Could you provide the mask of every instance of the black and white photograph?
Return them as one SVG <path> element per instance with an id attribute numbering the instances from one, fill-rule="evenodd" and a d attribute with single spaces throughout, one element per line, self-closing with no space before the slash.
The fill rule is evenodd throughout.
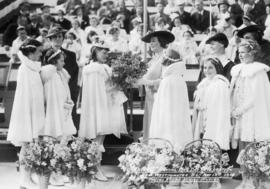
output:
<path id="1" fill-rule="evenodd" d="M 270 189 L 270 0 L 16 0 L 0 0 L 0 189 Z"/>

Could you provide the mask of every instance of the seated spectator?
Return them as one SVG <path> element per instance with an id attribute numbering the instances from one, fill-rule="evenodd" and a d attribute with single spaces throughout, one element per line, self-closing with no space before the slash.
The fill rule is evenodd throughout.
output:
<path id="1" fill-rule="evenodd" d="M 98 9 L 101 7 L 101 3 L 100 0 L 91 0 L 87 1 L 84 7 L 85 9 L 84 11 L 86 15 L 98 14 L 97 13 Z"/>
<path id="2" fill-rule="evenodd" d="M 175 0 L 168 0 L 168 4 L 166 5 L 164 9 L 164 13 L 168 15 L 172 14 L 175 10 Z"/>
<path id="3" fill-rule="evenodd" d="M 61 26 L 59 27 L 61 27 L 66 30 L 69 30 L 71 27 L 71 23 L 68 19 L 64 17 L 65 14 L 63 10 L 59 9 L 57 13 L 58 13 L 58 16 L 55 22 Z"/>
<path id="4" fill-rule="evenodd" d="M 67 0 L 65 3 L 65 7 L 67 15 L 68 14 L 72 14 L 72 13 L 77 5 L 81 6 L 82 5 L 82 1 L 80 0 Z"/>
<path id="5" fill-rule="evenodd" d="M 218 0 L 218 13 L 216 17 L 218 18 L 216 18 L 217 20 L 217 24 L 219 24 L 219 22 L 222 22 L 228 17 L 226 16 L 230 14 L 229 11 L 230 4 L 229 3 L 227 0 Z"/>
<path id="6" fill-rule="evenodd" d="M 110 51 L 115 52 L 124 52 L 128 51 L 128 47 L 127 42 L 126 40 L 120 37 L 120 29 L 117 27 L 113 27 L 108 31 L 110 32 L 108 32 L 110 36 L 107 37 L 106 41 L 109 47 Z"/>
<path id="7" fill-rule="evenodd" d="M 18 57 L 17 54 L 19 51 L 19 49 L 24 42 L 28 39 L 30 38 L 27 35 L 27 33 L 25 27 L 21 26 L 18 26 L 17 31 L 16 29 L 17 33 L 17 37 L 18 36 L 12 43 L 11 52 L 10 51 L 11 57 L 11 61 L 15 62 L 18 61 Z"/>
<path id="8" fill-rule="evenodd" d="M 194 11 L 191 15 L 191 22 L 192 22 L 191 26 L 193 30 L 196 34 L 200 34 L 206 32 L 207 28 L 209 28 L 210 24 L 210 15 L 209 11 L 208 11 L 204 9 L 203 0 L 195 0 L 195 13 Z"/>
<path id="9" fill-rule="evenodd" d="M 114 2 L 111 0 L 102 0 L 102 6 L 98 11 L 98 15 L 100 19 L 101 24 L 111 24 L 115 18 L 116 20 L 117 12 L 114 6 Z"/>
<path id="10" fill-rule="evenodd" d="M 123 27 L 129 35 L 130 32 L 130 28 L 131 30 L 130 26 L 131 16 L 131 11 L 128 9 L 127 8 L 125 2 L 125 0 L 119 0 L 118 6 L 117 9 L 118 15 L 121 14 L 119 15 L 124 15 L 123 23 Z"/>
<path id="11" fill-rule="evenodd" d="M 76 34 L 74 32 L 70 31 L 68 32 L 67 32 L 65 36 L 65 40 L 63 42 L 62 46 L 63 48 L 75 53 L 76 55 L 76 59 L 78 63 L 79 59 L 80 61 L 81 51 L 82 46 L 77 42 L 77 38 L 78 38 Z"/>
<path id="12" fill-rule="evenodd" d="M 39 31 L 41 27 L 41 23 L 38 22 L 38 15 L 34 13 L 35 14 L 31 14 L 30 17 L 30 22 L 31 20 L 30 24 L 27 25 L 26 28 L 27 33 L 29 37 L 34 38 L 38 37 L 40 33 L 39 32 Z"/>
<path id="13" fill-rule="evenodd" d="M 76 5 L 74 9 L 73 14 L 75 16 L 76 20 L 78 20 L 80 27 L 80 28 L 84 30 L 88 25 L 89 27 L 89 20 L 88 16 L 84 15 L 82 6 L 78 5 Z"/>
<path id="14" fill-rule="evenodd" d="M 185 64 L 193 65 L 197 65 L 198 63 L 197 54 L 198 56 L 198 47 L 195 41 L 193 40 L 194 34 L 191 30 L 186 30 L 188 31 L 183 32 L 183 40 L 180 44 L 180 49 L 179 54 L 180 52 L 181 57 L 183 57 L 183 60 Z"/>
<path id="15" fill-rule="evenodd" d="M 190 26 L 190 28 L 192 23 L 191 20 L 191 16 L 189 12 L 185 11 L 185 1 L 183 0 L 176 0 L 175 5 L 177 6 L 176 9 L 177 9 L 176 13 L 179 14 L 180 20 L 182 24 L 185 24 Z"/>
<path id="16" fill-rule="evenodd" d="M 252 8 L 251 9 L 249 13 L 250 13 L 252 20 L 256 21 L 254 22 L 257 23 L 257 21 L 261 19 L 261 17 L 265 15 L 266 13 L 265 4 L 264 0 L 249 0 L 249 4 L 250 3 Z"/>
<path id="17" fill-rule="evenodd" d="M 54 22 L 54 18 L 49 14 L 45 14 L 41 16 L 43 27 L 46 27 L 49 31 L 50 29 L 50 28 L 54 27 L 55 23 Z"/>
<path id="18" fill-rule="evenodd" d="M 229 2 L 235 1 L 232 3 L 231 4 L 230 9 L 230 13 L 233 21 L 233 25 L 236 25 L 234 26 L 239 27 L 242 23 L 242 19 L 243 11 L 241 7 L 238 2 L 238 0 L 233 0 Z"/>
<path id="19" fill-rule="evenodd" d="M 127 41 L 128 41 L 129 37 L 124 29 L 121 29 L 120 24 L 121 23 L 117 21 L 113 21 L 111 25 L 111 27 L 114 27 L 119 29 L 120 35 L 119 33 L 120 38 L 122 38 Z M 111 29 L 110 27 L 106 33 L 108 37 L 109 31 Z"/>
<path id="20" fill-rule="evenodd" d="M 165 19 L 161 17 L 157 19 L 155 23 L 155 31 L 168 31 L 168 25 L 165 20 Z"/>
<path id="21" fill-rule="evenodd" d="M 229 40 L 229 44 L 226 50 L 226 53 L 229 59 L 231 60 L 236 64 L 240 63 L 240 60 L 237 53 L 238 53 L 238 48 L 241 41 L 241 40 L 237 35 L 237 34 L 239 30 L 240 29 L 236 29 L 233 33 L 233 37 Z"/>
<path id="22" fill-rule="evenodd" d="M 220 22 L 215 27 L 219 33 L 223 33 L 228 37 L 226 38 L 231 39 L 233 35 L 233 31 L 237 28 L 233 25 L 232 26 L 232 21 L 231 17 L 229 13 L 226 14 L 228 15 L 225 15 L 223 20 L 220 20 Z"/>
<path id="23" fill-rule="evenodd" d="M 130 32 L 130 37 L 135 34 L 136 36 L 137 32 L 137 27 L 138 27 L 142 24 L 142 20 L 138 17 L 134 18 L 131 22 L 132 24 L 132 28 L 133 28 Z"/>
<path id="24" fill-rule="evenodd" d="M 150 17 L 150 28 L 153 30 L 155 30 L 156 24 L 159 19 L 159 18 L 163 18 L 163 19 L 165 23 L 165 25 L 170 25 L 171 21 L 169 16 L 164 13 L 164 2 L 162 0 L 158 0 L 156 1 L 157 13 L 151 16 Z"/>
<path id="25" fill-rule="evenodd" d="M 207 29 L 207 38 L 206 36 L 204 40 L 200 42 L 199 46 L 200 60 L 201 60 L 206 56 L 210 55 L 211 53 L 211 48 L 210 44 L 206 44 L 206 41 L 211 37 L 217 34 L 217 32 L 216 28 L 212 27 L 211 27 Z"/>
<path id="26" fill-rule="evenodd" d="M 35 39 L 38 41 L 42 43 L 43 49 L 47 49 L 50 48 L 50 42 L 48 38 L 46 37 L 48 33 L 48 29 L 46 28 L 41 28 L 40 31 L 40 35 Z"/>
<path id="27" fill-rule="evenodd" d="M 251 25 L 255 25 L 255 24 L 251 19 L 251 17 L 247 15 L 243 15 L 242 22 L 243 20 L 243 24 L 238 28 L 239 30 Z"/>
<path id="28" fill-rule="evenodd" d="M 87 35 L 90 31 L 94 31 L 96 32 L 98 36 L 103 36 L 104 34 L 104 32 L 102 28 L 99 24 L 99 20 L 98 16 L 94 15 L 90 15 L 89 18 L 90 16 L 90 25 L 85 28 L 85 32 Z"/>
<path id="29" fill-rule="evenodd" d="M 175 42 L 181 42 L 183 38 L 183 32 L 187 30 L 190 30 L 191 29 L 188 25 L 184 24 L 182 24 L 180 17 L 179 18 L 178 14 L 176 14 L 176 17 L 172 19 L 173 27 L 171 31 L 174 34 L 175 38 Z"/>
<path id="30" fill-rule="evenodd" d="M 81 29 L 79 20 L 75 19 L 72 22 L 72 27 L 69 31 L 74 33 L 78 38 L 76 39 L 79 44 L 84 45 L 85 43 L 85 39 L 86 39 L 84 30 Z"/>

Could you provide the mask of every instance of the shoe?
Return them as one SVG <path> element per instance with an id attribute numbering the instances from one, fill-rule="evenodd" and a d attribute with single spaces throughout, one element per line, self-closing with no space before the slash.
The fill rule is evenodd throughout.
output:
<path id="1" fill-rule="evenodd" d="M 242 174 L 240 174 L 233 176 L 232 179 L 237 180 L 242 180 Z"/>
<path id="2" fill-rule="evenodd" d="M 102 168 L 98 168 L 98 171 L 96 175 L 95 176 L 95 177 L 97 180 L 107 182 L 108 180 L 108 179 L 104 174 L 101 169 Z"/>

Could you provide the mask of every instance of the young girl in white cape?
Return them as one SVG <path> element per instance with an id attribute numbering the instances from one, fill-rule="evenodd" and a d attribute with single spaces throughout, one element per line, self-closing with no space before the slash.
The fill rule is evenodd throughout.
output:
<path id="1" fill-rule="evenodd" d="M 230 122 L 230 104 L 229 85 L 229 81 L 225 77 L 221 75 L 223 72 L 223 67 L 220 61 L 216 58 L 212 57 L 207 57 L 203 62 L 203 71 L 206 76 L 199 84 L 194 94 L 195 99 L 194 104 L 193 124 L 194 134 L 194 139 L 196 140 L 201 138 L 210 139 L 219 144 L 220 148 L 224 150 L 229 150 L 230 134 L 231 125 Z"/>
<path id="2" fill-rule="evenodd" d="M 176 152 L 180 153 L 180 150 L 183 150 L 186 144 L 192 141 L 192 131 L 188 97 L 187 86 L 183 78 L 186 70 L 184 63 L 180 61 L 180 56 L 175 50 L 170 49 L 164 54 L 164 58 L 163 65 L 165 66 L 162 75 L 162 79 L 156 95 L 153 107 L 150 128 L 149 134 L 149 138 L 163 138 L 170 141 L 173 145 Z"/>
<path id="3" fill-rule="evenodd" d="M 68 136 L 76 134 L 76 129 L 73 122 L 71 115 L 72 109 L 74 104 L 70 96 L 70 90 L 68 84 L 70 77 L 67 71 L 63 68 L 64 64 L 64 55 L 60 50 L 56 51 L 52 49 L 48 50 L 45 56 L 45 61 L 47 65 L 43 66 L 41 70 L 41 77 L 44 84 L 45 103 L 46 111 L 45 120 L 45 124 L 41 132 L 44 135 L 51 136 L 59 139 L 64 136 Z"/>
<path id="4" fill-rule="evenodd" d="M 107 60 L 109 48 L 106 45 L 97 43 L 93 45 L 91 50 L 92 60 L 89 64 L 84 67 L 82 76 L 83 78 L 82 91 L 81 114 L 79 134 L 77 134 L 81 137 L 86 137 L 94 140 L 100 144 L 101 151 L 104 152 L 103 142 L 105 138 L 105 135 L 112 134 L 119 138 L 121 133 L 127 133 L 126 126 L 123 104 L 127 99 L 123 92 L 116 89 L 113 85 L 111 81 L 112 71 L 110 67 L 105 64 Z M 106 176 L 102 172 L 99 165 L 99 171 L 96 176 L 98 180 L 107 181 Z"/>
<path id="5" fill-rule="evenodd" d="M 27 143 L 31 142 L 35 139 L 40 135 L 40 131 L 44 125 L 44 119 L 45 115 L 44 106 L 44 100 L 43 87 L 39 72 L 41 68 L 40 56 L 41 56 L 42 45 L 39 41 L 31 39 L 23 44 L 20 48 L 18 55 L 21 62 L 21 65 L 18 71 L 17 84 L 14 100 L 11 116 L 7 140 L 16 146 L 21 146 L 21 152 L 20 150 L 19 160 L 23 160 L 22 159 L 25 153 L 25 147 Z M 20 166 L 21 181 L 20 182 L 21 189 L 27 188 L 31 185 L 30 176 L 30 172 L 25 170 L 24 166 Z"/>

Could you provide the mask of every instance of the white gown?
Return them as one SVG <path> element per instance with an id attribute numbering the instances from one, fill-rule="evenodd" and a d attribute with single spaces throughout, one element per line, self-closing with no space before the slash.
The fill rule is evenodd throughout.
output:
<path id="1" fill-rule="evenodd" d="M 230 101 L 229 86 L 229 82 L 226 78 L 221 75 L 216 75 L 213 79 L 205 78 L 201 81 L 197 88 L 195 95 L 194 108 L 199 112 L 197 117 L 194 137 L 196 140 L 200 138 L 200 133 L 204 132 L 203 138 L 212 140 L 218 143 L 222 150 L 229 150 L 230 134 L 231 125 L 230 122 Z"/>
<path id="2" fill-rule="evenodd" d="M 83 72 L 83 78 L 81 110 L 81 114 L 79 134 L 80 137 L 87 137 L 93 139 L 100 135 L 114 134 L 116 137 L 120 138 L 120 133 L 127 133 L 126 126 L 125 117 L 123 108 L 123 104 L 127 99 L 123 92 L 118 90 L 112 86 L 110 81 L 111 71 L 112 71 L 110 67 L 106 65 L 95 62 L 91 62 L 90 64 L 84 67 Z"/>
<path id="3" fill-rule="evenodd" d="M 41 131 L 42 135 L 52 136 L 56 138 L 58 137 L 71 135 L 76 134 L 76 130 L 71 116 L 71 112 L 74 104 L 71 99 L 70 94 L 68 83 L 70 77 L 66 70 L 62 69 L 61 71 L 57 71 L 56 66 L 52 65 L 47 65 L 42 67 L 41 74 L 42 80 L 44 84 L 45 104 L 46 107 L 45 124 Z"/>
<path id="4" fill-rule="evenodd" d="M 177 152 L 185 147 L 186 144 L 192 141 L 192 131 L 190 115 L 188 95 L 187 86 L 183 78 L 183 75 L 185 71 L 185 64 L 181 62 L 177 62 L 165 68 L 162 75 L 163 79 L 161 80 L 159 88 L 155 97 L 152 114 L 149 134 L 149 138 L 163 138 L 169 140 L 173 144 L 176 151 Z"/>
<path id="5" fill-rule="evenodd" d="M 233 139 L 239 139 L 245 142 L 250 142 L 266 140 L 270 140 L 270 84 L 266 72 L 270 70 L 270 69 L 267 65 L 257 62 L 246 64 L 242 63 L 237 65 L 232 68 L 231 73 L 232 77 L 231 84 L 232 110 L 238 109 L 241 114 L 240 119 L 237 119 L 234 128 Z"/>
<path id="6" fill-rule="evenodd" d="M 17 84 L 11 116 L 8 133 L 7 140 L 16 146 L 21 146 L 25 142 L 31 142 L 33 139 L 38 137 L 40 133 L 40 129 L 43 127 L 45 115 L 44 104 L 44 95 L 42 81 L 39 73 L 41 68 L 41 62 L 36 62 L 32 61 L 26 57 L 19 51 L 18 56 L 22 63 L 18 71 Z"/>

